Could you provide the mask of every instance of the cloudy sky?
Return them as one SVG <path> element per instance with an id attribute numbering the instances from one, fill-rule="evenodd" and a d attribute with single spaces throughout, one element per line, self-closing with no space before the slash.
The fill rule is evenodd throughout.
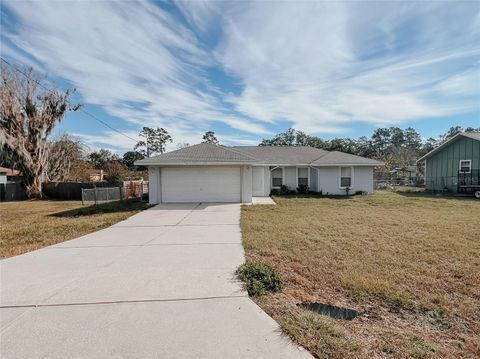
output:
<path id="1" fill-rule="evenodd" d="M 30 65 L 46 76 L 47 80 L 64 88 L 76 87 L 76 100 L 84 103 L 88 111 L 134 139 L 142 126 L 165 127 L 177 142 L 199 143 L 205 130 L 214 130 L 223 144 L 257 144 L 260 139 L 292 127 L 326 138 L 368 136 L 378 126 L 415 126 L 424 137 L 439 135 L 452 125 L 480 126 L 480 2 L 442 1 L 405 2 L 359 1 L 354 2 L 314 1 L 175 1 L 171 2 L 123 1 L 39 1 L 35 2 L 2 0 L 1 5 L 1 56 L 16 65 Z M 120 152 L 132 148 L 133 141 L 111 130 L 81 112 L 68 114 L 57 131 L 73 133 L 94 147 L 106 147 Z"/>

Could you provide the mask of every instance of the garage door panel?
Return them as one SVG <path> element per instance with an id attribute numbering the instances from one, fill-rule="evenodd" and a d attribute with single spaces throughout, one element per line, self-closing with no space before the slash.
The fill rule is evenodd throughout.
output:
<path id="1" fill-rule="evenodd" d="M 162 202 L 240 202 L 240 168 L 236 167 L 201 167 L 197 168 L 163 168 L 161 171 L 161 180 Z"/>

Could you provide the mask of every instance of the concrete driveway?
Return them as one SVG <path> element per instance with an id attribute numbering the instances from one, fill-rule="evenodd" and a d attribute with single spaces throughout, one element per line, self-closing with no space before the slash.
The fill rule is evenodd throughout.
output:
<path id="1" fill-rule="evenodd" d="M 53 246 L 1 261 L 0 358 L 13 358 L 271 358 L 312 358 L 306 351 L 294 345 L 281 333 L 277 324 L 249 299 L 234 276 L 234 271 L 244 260 L 239 223 L 240 205 L 236 204 L 163 204 L 140 213 L 109 228 Z"/>

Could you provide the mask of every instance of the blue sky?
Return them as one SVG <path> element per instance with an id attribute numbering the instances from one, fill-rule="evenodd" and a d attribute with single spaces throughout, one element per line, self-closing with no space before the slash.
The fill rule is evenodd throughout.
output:
<path id="1" fill-rule="evenodd" d="M 205 131 L 214 130 L 223 144 L 249 145 L 291 127 L 326 138 L 368 136 L 376 128 L 385 126 L 416 127 L 424 137 L 437 136 L 453 125 L 480 127 L 480 2 L 443 1 L 403 2 L 235 1 L 204 2 L 199 0 L 166 2 L 106 1 L 41 1 L 33 2 L 3 0 L 1 4 L 1 55 L 12 63 L 30 65 L 62 88 L 77 88 L 76 100 L 85 104 L 85 109 L 135 139 L 141 126 L 165 127 L 176 141 L 169 148 L 174 149 L 177 143 L 198 143 Z M 68 113 L 56 131 L 70 133 L 80 137 L 93 148 L 108 148 L 120 152 L 131 149 L 134 142 L 109 129 L 82 113 Z"/>

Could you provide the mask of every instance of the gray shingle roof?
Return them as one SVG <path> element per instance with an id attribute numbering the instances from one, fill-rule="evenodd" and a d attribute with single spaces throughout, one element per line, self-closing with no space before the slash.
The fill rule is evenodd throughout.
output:
<path id="1" fill-rule="evenodd" d="M 232 148 L 238 151 L 249 155 L 259 160 L 262 164 L 283 165 L 289 165 L 308 164 L 322 156 L 328 153 L 328 151 L 311 147 L 297 146 L 238 146 Z"/>
<path id="2" fill-rule="evenodd" d="M 271 165 L 301 165 L 324 166 L 333 165 L 367 165 L 376 166 L 384 164 L 375 160 L 336 151 L 331 152 L 316 148 L 299 146 L 241 146 L 231 147 L 219 146 L 206 143 L 202 143 L 138 161 L 135 162 L 136 165 L 172 165 L 219 164 L 248 164 Z"/>
<path id="3" fill-rule="evenodd" d="M 354 155 L 337 151 L 332 151 L 316 160 L 311 163 L 312 166 L 317 166 L 340 165 L 368 165 L 377 166 L 382 165 L 384 163 L 376 160 Z"/>
<path id="4" fill-rule="evenodd" d="M 480 141 L 480 132 L 466 132 L 462 133 L 463 136 L 468 137 L 473 139 L 478 140 Z"/>
<path id="5" fill-rule="evenodd" d="M 219 146 L 207 143 L 202 143 L 156 156 L 151 157 L 135 162 L 136 165 L 146 165 L 153 164 L 157 165 L 168 164 L 210 164 L 226 164 L 245 164 L 257 162 L 257 160 L 248 155 L 223 146 Z"/>

